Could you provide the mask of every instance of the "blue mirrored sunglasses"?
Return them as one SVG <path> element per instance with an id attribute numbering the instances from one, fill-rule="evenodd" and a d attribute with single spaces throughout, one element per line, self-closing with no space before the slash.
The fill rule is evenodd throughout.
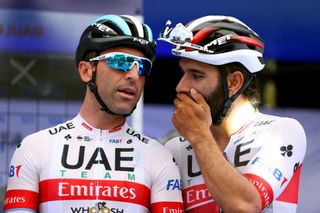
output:
<path id="1" fill-rule="evenodd" d="M 120 71 L 127 72 L 132 69 L 132 68 L 136 63 L 138 67 L 138 74 L 141 76 L 147 76 L 151 73 L 152 63 L 149 59 L 121 52 L 110 52 L 112 53 L 107 53 L 96 57 L 89 60 L 90 61 L 95 61 L 106 60 L 106 62 L 109 67 Z"/>

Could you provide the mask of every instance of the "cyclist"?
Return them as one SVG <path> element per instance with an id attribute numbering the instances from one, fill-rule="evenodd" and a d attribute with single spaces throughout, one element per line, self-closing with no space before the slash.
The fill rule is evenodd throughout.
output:
<path id="1" fill-rule="evenodd" d="M 140 97 L 145 83 L 145 79 L 150 73 L 155 56 L 155 44 L 150 28 L 133 16 L 109 14 L 98 18 L 84 30 L 77 48 L 75 61 L 81 78 L 86 85 L 86 91 L 83 103 L 77 116 L 70 120 L 56 126 L 27 136 L 17 148 L 12 158 L 4 208 L 6 212 L 84 212 L 183 212 L 183 206 L 181 192 L 179 171 L 169 150 L 156 141 L 131 128 L 126 123 L 126 117 L 132 113 Z"/>
<path id="2" fill-rule="evenodd" d="M 303 127 L 295 119 L 270 115 L 259 112 L 258 107 L 259 94 L 257 87 L 256 76 L 264 67 L 263 56 L 264 44 L 259 35 L 238 19 L 226 16 L 204 16 L 191 21 L 185 26 L 180 23 L 171 29 L 169 20 L 158 39 L 173 43 L 172 54 L 180 57 L 180 65 L 183 75 L 176 87 L 177 96 L 174 102 L 175 107 L 172 119 L 173 124 L 181 136 L 169 140 L 166 144 L 172 151 L 180 170 L 182 180 L 183 196 L 186 212 L 282 212 L 295 212 L 297 208 L 299 180 L 301 168 L 306 150 L 306 137 Z"/>

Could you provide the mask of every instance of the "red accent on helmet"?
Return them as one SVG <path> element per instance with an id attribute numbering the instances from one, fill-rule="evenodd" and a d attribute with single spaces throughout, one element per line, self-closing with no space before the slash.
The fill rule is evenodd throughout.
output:
<path id="1" fill-rule="evenodd" d="M 259 47 L 263 49 L 264 48 L 264 44 L 256 40 L 256 39 L 245 36 L 232 35 L 231 38 L 233 40 L 234 40 L 244 43 L 251 45 L 253 45 Z"/>
<path id="2" fill-rule="evenodd" d="M 211 27 L 206 27 L 202 29 L 195 34 L 193 38 L 190 42 L 190 43 L 195 44 L 199 43 L 202 40 L 212 33 L 218 30 L 217 28 Z M 187 47 L 186 46 L 186 51 L 190 51 L 192 49 Z"/>
<path id="3" fill-rule="evenodd" d="M 216 31 L 217 30 L 219 29 L 212 27 L 206 27 L 202 29 L 195 34 L 193 39 L 192 39 L 190 43 L 196 44 L 201 41 L 201 40 L 205 38 L 210 34 Z"/>

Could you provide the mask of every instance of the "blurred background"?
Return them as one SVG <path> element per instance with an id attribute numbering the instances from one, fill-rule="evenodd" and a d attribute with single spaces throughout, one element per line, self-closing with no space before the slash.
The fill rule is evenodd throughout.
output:
<path id="1" fill-rule="evenodd" d="M 320 190 L 320 156 L 320 99 L 317 87 L 320 76 L 320 38 L 320 14 L 318 10 L 320 4 L 317 0 L 300 1 L 296 0 L 264 1 L 245 0 L 241 1 L 229 0 L 222 1 L 202 0 L 198 1 L 182 0 L 171 1 L 167 0 L 93 0 L 89 1 L 79 0 L 57 0 L 53 2 L 48 0 L 1 0 L 0 5 L 0 212 L 1 212 L 11 156 L 17 144 L 27 135 L 38 130 L 52 126 L 72 117 L 78 112 L 84 93 L 84 86 L 79 79 L 74 62 L 74 54 L 77 43 L 83 30 L 92 20 L 101 15 L 109 13 L 134 15 L 141 19 L 151 27 L 156 38 L 169 18 L 174 25 L 180 22 L 185 24 L 192 19 L 207 15 L 229 15 L 237 17 L 251 27 L 265 40 L 266 70 L 260 74 L 262 99 L 261 111 L 278 115 L 292 117 L 300 121 L 306 130 L 308 146 L 301 179 L 299 213 L 320 213 L 320 203 L 317 195 Z M 170 45 L 159 40 L 157 50 L 157 58 L 150 77 L 146 81 L 143 104 L 140 111 L 141 130 L 146 134 L 162 141 L 174 129 L 170 121 L 172 113 L 172 103 L 175 96 L 175 87 L 180 77 L 178 62 L 170 53 Z M 129 117 L 129 123 L 135 124 L 136 118 Z"/>

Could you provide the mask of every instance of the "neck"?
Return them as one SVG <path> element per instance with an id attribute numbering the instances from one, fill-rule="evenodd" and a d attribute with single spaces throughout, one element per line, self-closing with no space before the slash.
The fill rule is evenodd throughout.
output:
<path id="1" fill-rule="evenodd" d="M 91 92 L 87 90 L 85 98 L 79 113 L 82 118 L 92 126 L 98 129 L 113 129 L 117 127 L 121 126 L 125 123 L 126 117 L 121 115 L 112 115 L 100 109 L 100 106 Z"/>
<path id="2" fill-rule="evenodd" d="M 226 147 L 229 142 L 231 136 L 241 129 L 244 126 L 252 121 L 256 115 L 256 109 L 251 105 L 249 101 L 242 96 L 239 96 L 233 103 L 227 115 L 223 121 L 219 126 L 216 126 L 212 125 L 211 127 L 211 131 L 219 146 L 223 151 L 225 147 Z"/>

